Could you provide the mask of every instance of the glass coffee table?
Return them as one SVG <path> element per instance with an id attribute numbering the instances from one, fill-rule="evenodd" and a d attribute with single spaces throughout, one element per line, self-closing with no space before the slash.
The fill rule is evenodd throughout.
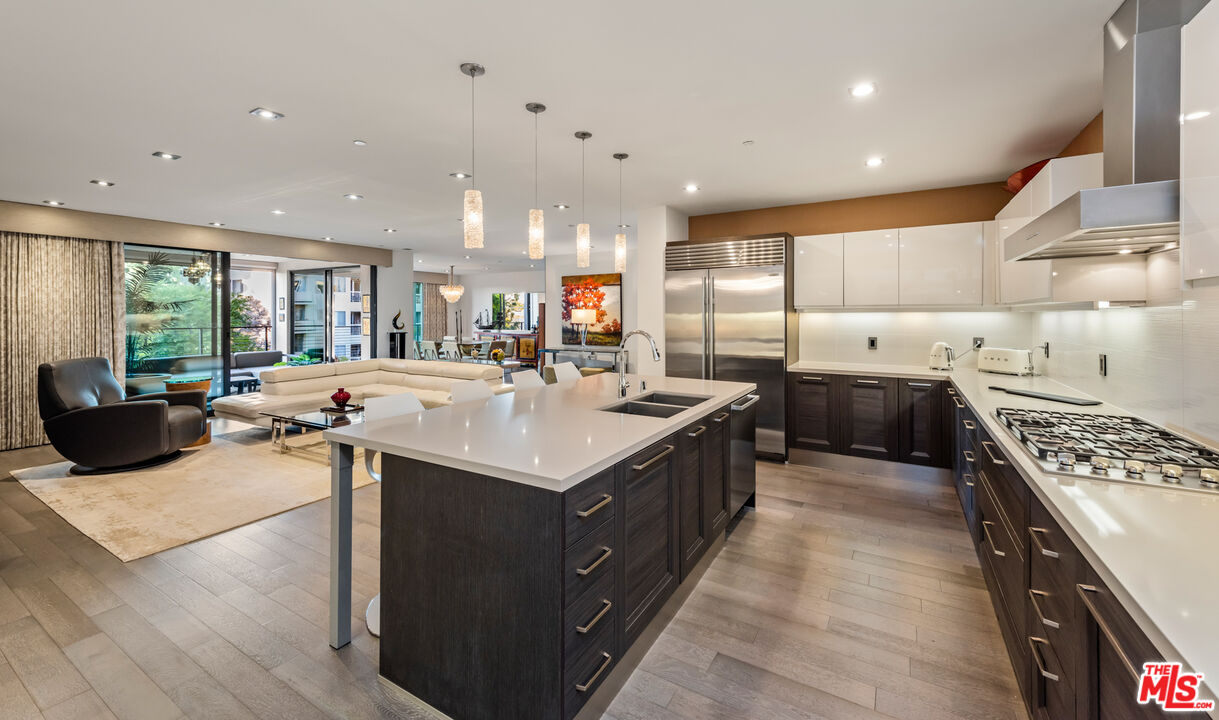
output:
<path id="1" fill-rule="evenodd" d="M 299 451 L 329 457 L 328 450 L 324 453 L 314 449 L 316 445 L 325 444 L 325 440 L 289 444 L 287 440 L 289 428 L 295 427 L 299 429 L 303 438 L 309 430 L 323 430 L 364 423 L 364 410 L 355 410 L 344 413 L 333 413 L 317 410 L 300 413 L 261 412 L 261 415 L 271 418 L 272 444 L 282 452 Z"/>

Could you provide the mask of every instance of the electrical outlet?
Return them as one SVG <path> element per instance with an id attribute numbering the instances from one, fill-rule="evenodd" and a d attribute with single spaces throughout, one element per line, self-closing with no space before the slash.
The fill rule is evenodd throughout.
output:
<path id="1" fill-rule="evenodd" d="M 1099 373 L 1102 377 L 1107 376 L 1107 354 L 1099 354 Z"/>
<path id="2" fill-rule="evenodd" d="M 973 347 L 975 350 L 980 348 L 984 346 L 984 337 L 975 336 L 973 339 Z"/>
<path id="3" fill-rule="evenodd" d="M 876 350 L 878 347 L 878 338 L 874 336 L 869 336 L 867 340 L 867 346 L 869 350 Z"/>

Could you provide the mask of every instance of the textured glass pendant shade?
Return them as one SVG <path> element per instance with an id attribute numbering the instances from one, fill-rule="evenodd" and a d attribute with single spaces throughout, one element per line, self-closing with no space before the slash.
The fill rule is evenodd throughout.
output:
<path id="1" fill-rule="evenodd" d="M 588 223 L 581 223 L 577 225 L 576 251 L 578 268 L 586 268 L 590 266 L 590 250 L 591 246 L 590 227 Z"/>
<path id="2" fill-rule="evenodd" d="M 529 214 L 528 245 L 528 255 L 530 259 L 544 259 L 544 215 L 542 209 L 530 209 Z"/>
<path id="3" fill-rule="evenodd" d="M 461 298 L 464 293 L 464 286 L 454 283 L 453 266 L 451 266 L 450 270 L 448 283 L 440 287 L 439 291 L 447 302 L 451 304 L 456 302 Z"/>
<path id="4" fill-rule="evenodd" d="M 464 248 L 484 248 L 483 215 L 483 204 L 481 192 L 474 189 L 465 190 L 463 219 L 464 229 Z"/>
<path id="5" fill-rule="evenodd" d="M 626 235 L 622 233 L 615 234 L 614 259 L 614 270 L 619 273 L 624 272 L 626 267 Z"/>

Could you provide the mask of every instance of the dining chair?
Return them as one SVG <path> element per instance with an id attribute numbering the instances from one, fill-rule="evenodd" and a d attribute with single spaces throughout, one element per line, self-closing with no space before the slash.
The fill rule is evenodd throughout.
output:
<path id="1" fill-rule="evenodd" d="M 458 344 L 456 341 L 443 341 L 440 345 L 440 349 L 439 353 L 442 358 L 446 360 L 456 360 L 460 358 L 460 352 Z"/>
<path id="2" fill-rule="evenodd" d="M 489 358 L 491 353 L 498 349 L 504 352 L 504 358 L 510 357 L 507 351 L 507 340 L 494 340 L 489 343 L 487 351 L 487 355 Z"/>
<path id="3" fill-rule="evenodd" d="M 451 402 L 455 405 L 489 398 L 493 396 L 493 392 L 491 388 L 485 381 L 476 379 L 453 383 L 450 389 Z"/>
<path id="4" fill-rule="evenodd" d="M 581 379 L 583 376 L 578 368 L 571 361 L 560 363 L 552 365 L 555 374 L 556 382 L 560 382 Z"/>
<path id="5" fill-rule="evenodd" d="M 422 412 L 425 408 L 413 393 L 408 392 L 393 395 L 364 398 L 364 421 L 369 422 L 397 416 Z M 369 634 L 375 637 L 380 637 L 380 595 L 379 593 L 368 603 L 365 618 Z M 365 448 L 364 453 L 365 467 L 370 477 L 377 482 L 382 482 L 381 473 L 374 471 L 373 463 L 378 452 Z"/>
<path id="6" fill-rule="evenodd" d="M 481 341 L 478 345 L 475 351 L 478 358 L 484 360 L 489 359 L 494 342 L 492 341 Z"/>
<path id="7" fill-rule="evenodd" d="M 503 342 L 505 343 L 504 348 L 506 358 L 516 358 L 516 337 L 506 337 Z"/>
<path id="8" fill-rule="evenodd" d="M 534 370 L 528 369 L 511 373 L 511 377 L 512 383 L 517 390 L 524 390 L 541 387 L 547 385 L 540 375 Z"/>

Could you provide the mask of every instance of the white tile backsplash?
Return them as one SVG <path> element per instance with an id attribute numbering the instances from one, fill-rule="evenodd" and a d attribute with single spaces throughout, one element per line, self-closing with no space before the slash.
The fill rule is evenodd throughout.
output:
<path id="1" fill-rule="evenodd" d="M 943 341 L 953 346 L 959 356 L 969 350 L 974 336 L 984 336 L 987 345 L 1005 347 L 1027 347 L 1032 334 L 1033 318 L 1031 313 L 1001 311 L 993 312 L 901 312 L 808 312 L 800 314 L 800 359 L 836 362 L 859 362 L 902 365 L 921 365 L 926 363 L 932 343 Z M 963 367 L 976 367 L 976 353 L 969 353 L 958 362 Z M 868 336 L 878 337 L 878 349 L 867 349 Z"/>

